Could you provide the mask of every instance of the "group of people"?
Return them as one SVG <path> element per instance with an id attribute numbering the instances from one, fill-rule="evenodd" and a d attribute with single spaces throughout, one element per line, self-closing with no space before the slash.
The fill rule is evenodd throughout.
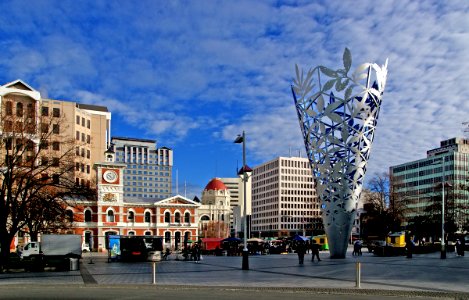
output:
<path id="1" fill-rule="evenodd" d="M 308 247 L 304 241 L 299 241 L 296 246 L 296 251 L 298 255 L 299 263 L 301 266 L 304 262 L 304 258 L 305 254 L 309 250 Z M 315 256 L 317 259 L 317 261 L 321 261 L 320 256 L 319 258 L 320 245 L 316 243 L 316 242 L 314 239 L 310 245 L 310 248 L 312 252 L 312 260 L 314 263 Z"/>
<path id="2" fill-rule="evenodd" d="M 183 249 L 182 252 L 182 256 L 184 257 L 184 261 L 194 261 L 198 264 L 201 259 L 201 249 L 199 244 L 195 242 L 192 246 L 188 246 Z M 171 250 L 167 247 L 163 255 L 163 260 L 168 260 L 171 253 Z"/>

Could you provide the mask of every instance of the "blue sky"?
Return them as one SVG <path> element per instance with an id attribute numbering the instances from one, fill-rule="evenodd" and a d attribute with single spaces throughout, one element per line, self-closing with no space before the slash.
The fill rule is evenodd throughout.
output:
<path id="1" fill-rule="evenodd" d="M 199 195 L 212 177 L 234 177 L 242 162 L 242 147 L 232 141 L 245 129 L 247 137 L 247 163 L 252 167 L 279 156 L 305 152 L 290 89 L 296 64 L 304 68 L 320 65 L 340 68 L 343 50 L 346 46 L 352 51 L 353 67 L 365 62 L 383 63 L 389 57 L 388 78 L 367 176 L 387 171 L 390 166 L 425 157 L 427 150 L 438 147 L 441 140 L 464 135 L 462 122 L 469 121 L 468 81 L 469 76 L 469 1 L 340 1 L 164 1 L 160 0 L 138 1 L 0 1 L 0 85 L 20 78 L 47 97 L 107 106 L 112 113 L 112 135 L 156 139 L 159 145 L 174 149 L 174 176 L 178 172 L 179 193 L 184 195 L 184 182 L 188 198 Z"/>

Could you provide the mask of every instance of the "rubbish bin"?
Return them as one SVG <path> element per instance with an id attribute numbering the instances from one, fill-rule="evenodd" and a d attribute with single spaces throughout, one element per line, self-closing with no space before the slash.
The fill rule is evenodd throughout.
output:
<path id="1" fill-rule="evenodd" d="M 79 269 L 79 260 L 76 258 L 69 258 L 70 262 L 70 269 L 69 267 L 70 271 L 80 270 Z"/>

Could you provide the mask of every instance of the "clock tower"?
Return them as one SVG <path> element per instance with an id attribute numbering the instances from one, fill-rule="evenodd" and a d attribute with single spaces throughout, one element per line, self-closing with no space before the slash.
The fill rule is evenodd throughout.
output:
<path id="1" fill-rule="evenodd" d="M 124 187 L 123 177 L 124 169 L 126 165 L 122 163 L 115 163 L 114 158 L 115 152 L 111 149 L 112 145 L 105 153 L 105 157 L 106 161 L 101 163 L 95 163 L 94 168 L 96 168 L 97 180 L 98 204 L 105 205 L 117 205 L 122 206 L 123 202 Z"/>

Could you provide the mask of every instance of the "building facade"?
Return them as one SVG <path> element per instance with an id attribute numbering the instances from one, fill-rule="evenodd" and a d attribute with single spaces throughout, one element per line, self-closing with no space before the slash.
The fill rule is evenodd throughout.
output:
<path id="1" fill-rule="evenodd" d="M 296 234 L 310 235 L 313 229 L 312 224 L 321 217 L 320 206 L 315 190 L 311 168 L 307 158 L 295 157 L 279 157 L 254 168 L 252 176 L 252 223 L 251 225 L 253 234 L 261 236 L 280 236 Z"/>
<path id="2" fill-rule="evenodd" d="M 196 239 L 198 235 L 198 208 L 200 204 L 179 195 L 160 199 L 126 197 L 124 192 L 125 182 L 125 172 L 126 164 L 115 161 L 115 152 L 109 149 L 106 153 L 106 162 L 95 163 L 97 188 L 97 200 L 88 200 L 76 201 L 75 206 L 67 208 L 73 217 L 73 233 L 82 235 L 84 242 L 89 243 L 91 248 L 98 251 L 104 251 L 106 247 L 105 243 L 107 235 L 136 235 L 159 236 L 164 238 L 164 248 L 181 249 L 184 240 Z"/>
<path id="3" fill-rule="evenodd" d="M 124 187 L 124 193 L 125 197 L 131 197 L 157 199 L 164 199 L 172 196 L 172 180 L 173 158 L 173 151 L 166 147 L 156 148 L 156 140 L 119 137 L 112 137 L 112 142 L 116 156 L 116 162 L 124 163 L 127 165 L 123 175 L 125 180 Z"/>
<path id="4" fill-rule="evenodd" d="M 231 197 L 230 192 L 224 183 L 218 178 L 213 178 L 205 187 L 202 193 L 201 205 L 198 209 L 199 221 L 199 231 L 200 237 L 209 238 L 227 238 L 230 234 L 230 217 L 232 214 L 232 209 L 230 203 Z"/>
<path id="5" fill-rule="evenodd" d="M 75 170 L 71 171 L 77 185 L 90 186 L 95 176 L 92 168 L 94 163 L 105 160 L 103 154 L 109 145 L 111 114 L 106 107 L 76 103 L 76 102 L 42 98 L 40 93 L 21 80 L 17 80 L 0 87 L 0 106 L 3 120 L 1 131 L 2 138 L 12 135 L 17 137 L 22 135 L 22 141 L 27 134 L 31 146 L 26 147 L 24 161 L 36 156 L 40 148 L 41 155 L 34 163 L 38 164 L 53 160 L 63 156 L 65 152 L 75 148 L 74 154 Z M 11 139 L 4 145 L 17 147 L 25 141 L 18 142 Z"/>
<path id="6" fill-rule="evenodd" d="M 468 230 L 469 220 L 469 140 L 461 138 L 452 138 L 452 139 L 441 141 L 440 147 L 427 151 L 427 157 L 422 159 L 390 167 L 390 178 L 392 191 L 396 194 L 397 205 L 404 207 L 405 224 L 417 217 L 435 214 L 441 215 L 442 201 L 444 197 L 445 201 L 445 216 L 446 222 L 454 222 L 457 231 L 461 231 Z M 444 196 L 442 193 L 442 181 L 445 185 L 444 192 Z"/>

